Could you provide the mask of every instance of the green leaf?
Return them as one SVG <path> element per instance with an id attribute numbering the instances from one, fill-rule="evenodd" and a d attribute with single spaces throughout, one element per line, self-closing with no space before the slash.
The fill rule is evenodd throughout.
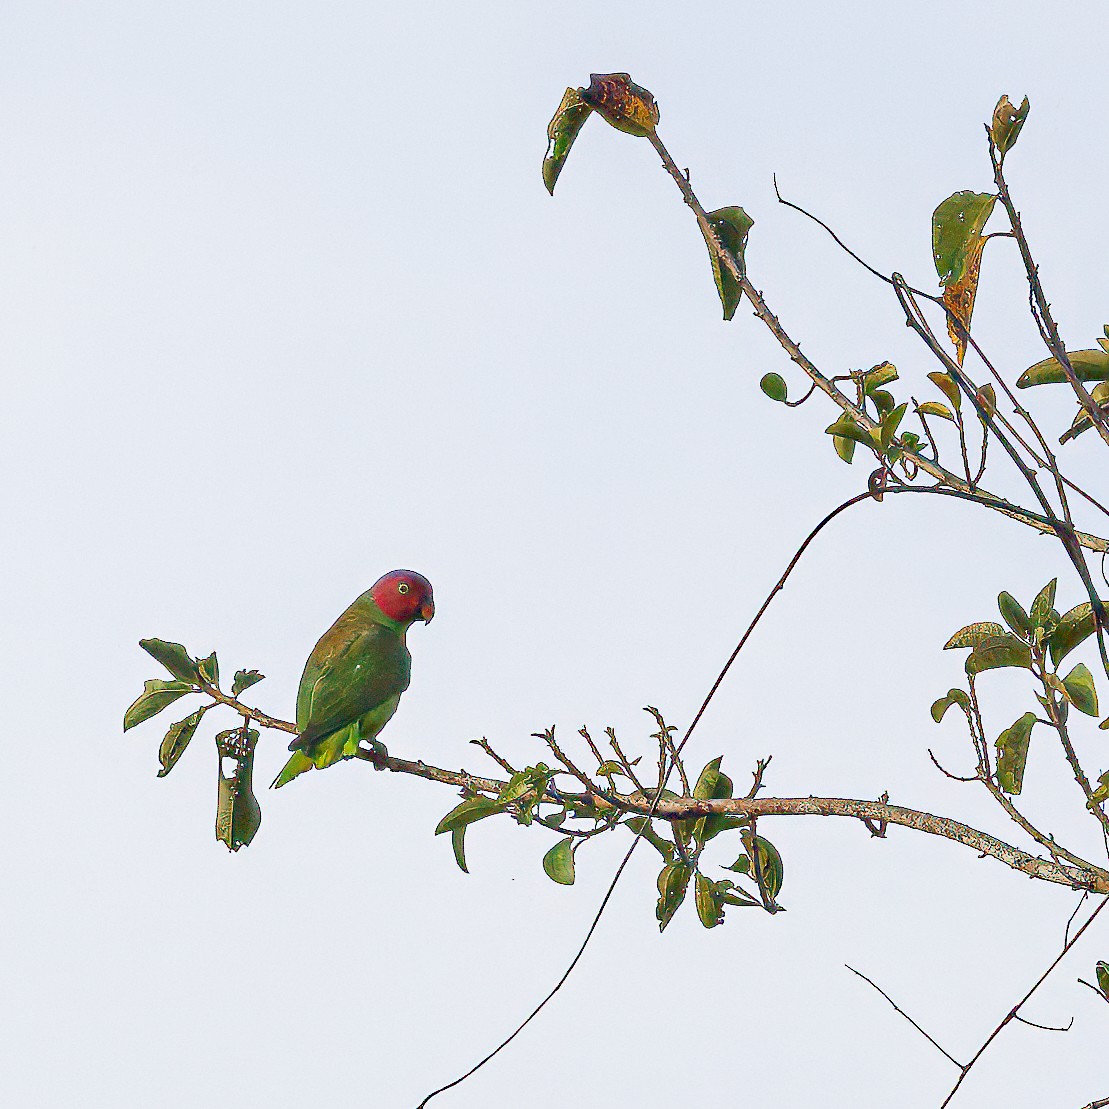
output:
<path id="1" fill-rule="evenodd" d="M 707 220 L 721 243 L 734 258 L 741 273 L 745 266 L 745 251 L 748 234 L 754 222 L 741 207 L 730 206 L 707 213 Z M 722 303 L 724 320 L 730 321 L 733 317 L 740 299 L 740 286 L 730 269 L 722 263 L 716 249 L 702 227 L 710 259 L 714 280 Z"/>
<path id="2" fill-rule="evenodd" d="M 585 101 L 614 128 L 628 134 L 643 137 L 653 132 L 659 119 L 659 111 L 652 94 L 646 89 L 632 82 L 629 74 L 620 72 L 607 74 L 590 74 L 591 82 L 588 89 L 578 90 Z"/>
<path id="3" fill-rule="evenodd" d="M 658 877 L 657 884 L 660 896 L 656 908 L 656 918 L 659 922 L 660 932 L 665 930 L 685 897 L 691 873 L 689 868 L 683 861 L 675 861 L 664 866 Z"/>
<path id="4" fill-rule="evenodd" d="M 724 922 L 724 915 L 717 894 L 714 883 L 704 875 L 698 872 L 695 878 L 695 904 L 698 917 L 705 928 L 712 928 Z"/>
<path id="5" fill-rule="evenodd" d="M 209 685 L 218 688 L 219 680 L 218 660 L 215 651 L 211 655 L 204 659 L 197 661 L 197 668 L 201 679 Z"/>
<path id="6" fill-rule="evenodd" d="M 1046 640 L 1053 665 L 1057 667 L 1062 660 L 1096 630 L 1096 623 L 1091 603 L 1087 601 L 1076 606 L 1063 615 Z"/>
<path id="7" fill-rule="evenodd" d="M 784 865 L 779 853 L 772 843 L 761 836 L 751 837 L 750 832 L 744 832 L 743 837 L 748 853 L 751 858 L 751 873 L 761 880 L 760 884 L 765 889 L 771 900 L 776 898 L 782 887 L 784 876 Z"/>
<path id="8" fill-rule="evenodd" d="M 988 639 L 974 648 L 964 664 L 968 675 L 974 675 L 988 670 L 1007 667 L 1031 668 L 1031 652 L 1028 646 L 1012 635 L 1007 634 Z"/>
<path id="9" fill-rule="evenodd" d="M 721 772 L 720 767 L 723 755 L 710 761 L 701 771 L 693 791 L 694 798 L 702 800 L 726 799 L 732 797 L 733 783 L 729 776 Z M 706 843 L 725 829 L 725 819 L 727 814 L 712 814 L 698 819 L 693 826 L 693 836 L 700 843 Z"/>
<path id="10" fill-rule="evenodd" d="M 851 464 L 856 445 L 855 441 L 838 435 L 833 435 L 833 446 L 838 456 L 847 464 Z"/>
<path id="11" fill-rule="evenodd" d="M 1075 708 L 1087 715 L 1092 716 L 1098 716 L 1098 704 L 1096 692 L 1091 672 L 1085 664 L 1079 662 L 1062 681 L 1065 697 Z"/>
<path id="12" fill-rule="evenodd" d="M 939 371 L 934 371 L 927 375 L 928 379 L 942 392 L 956 412 L 961 410 L 962 395 L 958 383 L 950 374 Z"/>
<path id="13" fill-rule="evenodd" d="M 261 819 L 260 807 L 252 789 L 254 751 L 259 733 L 253 729 L 247 729 L 245 740 L 241 727 L 220 733 L 215 739 L 220 756 L 219 767 L 218 802 L 215 831 L 217 840 L 225 843 L 232 852 L 251 842 L 260 827 Z M 236 759 L 236 770 L 230 777 L 224 773 L 224 758 Z"/>
<path id="14" fill-rule="evenodd" d="M 863 375 L 863 381 L 864 395 L 871 395 L 886 384 L 898 379 L 898 372 L 895 366 L 887 361 L 874 366 Z"/>
<path id="15" fill-rule="evenodd" d="M 203 706 L 185 718 L 171 725 L 159 746 L 159 759 L 162 766 L 157 775 L 162 778 L 171 771 L 195 734 L 202 717 L 210 706 Z"/>
<path id="16" fill-rule="evenodd" d="M 934 261 L 941 285 L 955 286 L 964 278 L 977 247 L 977 242 L 997 200 L 997 195 L 962 191 L 954 194 L 940 203 L 934 211 L 932 223 L 932 240 Z"/>
<path id="17" fill-rule="evenodd" d="M 761 907 L 761 903 L 736 887 L 720 895 L 721 904 L 742 907 Z"/>
<path id="18" fill-rule="evenodd" d="M 144 682 L 144 691 L 126 711 L 122 729 L 126 731 L 153 716 L 183 696 L 193 691 L 192 687 L 189 683 L 176 680 L 151 679 Z"/>
<path id="19" fill-rule="evenodd" d="M 1003 636 L 1007 633 L 1001 624 L 994 622 L 977 622 L 963 627 L 952 636 L 944 646 L 943 650 L 971 647 L 975 647 L 990 639 Z"/>
<path id="20" fill-rule="evenodd" d="M 659 836 L 654 830 L 650 821 L 645 817 L 632 817 L 623 822 L 634 832 L 640 834 L 642 838 L 659 852 L 668 863 L 672 860 L 676 849 L 675 845 Z"/>
<path id="21" fill-rule="evenodd" d="M 1101 992 L 1109 1001 L 1109 962 L 1104 961 L 1100 961 L 1096 963 L 1095 971 L 1096 979 Z"/>
<path id="22" fill-rule="evenodd" d="M 832 424 L 825 429 L 825 433 L 858 442 L 870 448 L 874 447 L 875 443 L 869 431 L 856 422 L 854 418 L 845 412 Z"/>
<path id="23" fill-rule="evenodd" d="M 991 124 L 989 128 L 990 136 L 1002 161 L 1007 152 L 1015 144 L 1026 119 L 1030 108 L 1029 99 L 1025 97 L 1019 109 L 1013 106 L 1006 94 L 999 99 L 994 111 Z"/>
<path id="24" fill-rule="evenodd" d="M 465 873 L 469 873 L 465 855 L 465 848 L 464 843 L 466 826 L 462 826 L 455 829 L 451 832 L 452 842 L 452 848 L 455 860 L 460 869 Z"/>
<path id="25" fill-rule="evenodd" d="M 232 697 L 238 697 L 242 692 L 261 681 L 264 680 L 264 676 L 257 669 L 251 670 L 239 670 L 235 672 L 232 687 Z"/>
<path id="26" fill-rule="evenodd" d="M 613 760 L 607 760 L 602 762 L 598 769 L 597 773 L 602 776 L 611 777 L 618 775 L 628 777 L 620 764 Z"/>
<path id="27" fill-rule="evenodd" d="M 877 409 L 880 416 L 884 416 L 893 411 L 896 406 L 895 398 L 889 391 L 882 389 L 876 389 L 869 394 Z"/>
<path id="28" fill-rule="evenodd" d="M 745 852 L 740 854 L 736 861 L 730 866 L 722 868 L 734 872 L 740 874 L 748 874 L 751 870 L 751 859 Z"/>
<path id="29" fill-rule="evenodd" d="M 1033 625 L 1043 627 L 1048 623 L 1054 606 L 1057 587 L 1057 578 L 1053 578 L 1040 592 L 1034 600 L 1030 610 L 1030 617 Z"/>
<path id="30" fill-rule="evenodd" d="M 1067 357 L 1078 380 L 1085 382 L 1109 380 L 1109 352 L 1102 350 L 1067 351 Z M 1017 380 L 1017 387 L 1023 389 L 1046 384 L 1064 383 L 1067 379 L 1064 368 L 1057 360 L 1052 357 L 1035 364 L 1023 372 Z"/>
<path id="31" fill-rule="evenodd" d="M 1032 633 L 1033 627 L 1030 617 L 1010 593 L 1004 591 L 998 595 L 999 610 L 1004 620 L 1014 632 L 1023 637 L 1029 637 Z"/>
<path id="32" fill-rule="evenodd" d="M 557 842 L 544 856 L 542 862 L 543 870 L 552 881 L 564 885 L 573 885 L 575 880 L 575 869 L 571 837 Z"/>
<path id="33" fill-rule="evenodd" d="M 883 417 L 878 430 L 883 450 L 888 450 L 896 434 L 899 425 L 908 407 L 907 403 L 903 403 Z"/>
<path id="34" fill-rule="evenodd" d="M 472 823 L 504 811 L 504 804 L 499 800 L 486 797 L 476 797 L 466 799 L 444 816 L 435 829 L 436 835 L 467 826 Z"/>
<path id="35" fill-rule="evenodd" d="M 936 416 L 936 417 L 955 422 L 955 417 L 949 408 L 945 405 L 939 402 L 933 401 L 927 401 L 919 404 L 919 410 L 922 414 Z"/>
<path id="36" fill-rule="evenodd" d="M 931 707 L 931 713 L 933 720 L 937 723 L 941 722 L 948 709 L 955 703 L 966 712 L 970 706 L 970 700 L 968 694 L 960 688 L 953 688 L 943 697 L 936 700 Z"/>
<path id="37" fill-rule="evenodd" d="M 194 683 L 199 679 L 197 665 L 181 644 L 155 639 L 139 640 L 140 647 L 153 657 L 175 677 L 183 681 Z"/>
<path id="38" fill-rule="evenodd" d="M 548 126 L 548 148 L 542 167 L 543 181 L 549 193 L 553 195 L 555 185 L 572 146 L 582 126 L 593 110 L 583 98 L 581 89 L 567 88 L 560 104 Z"/>
<path id="39" fill-rule="evenodd" d="M 998 749 L 997 770 L 997 778 L 1000 788 L 1008 794 L 1015 795 L 1021 792 L 1026 763 L 1031 731 L 1036 721 L 1036 716 L 1030 712 L 1024 714 L 999 736 L 996 743 Z"/>
<path id="40" fill-rule="evenodd" d="M 786 402 L 788 394 L 788 387 L 785 379 L 776 373 L 768 373 L 760 380 L 760 388 L 770 399 L 780 402 Z"/>

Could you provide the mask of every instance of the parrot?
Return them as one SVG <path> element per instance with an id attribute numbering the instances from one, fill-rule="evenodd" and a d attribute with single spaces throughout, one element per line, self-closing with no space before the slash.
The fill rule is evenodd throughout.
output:
<path id="1" fill-rule="evenodd" d="M 429 623 L 435 611 L 432 587 L 428 579 L 411 570 L 398 569 L 385 574 L 347 608 L 317 642 L 304 667 L 297 694 L 296 713 L 297 737 L 288 745 L 292 754 L 271 786 L 277 789 L 311 768 L 322 769 L 341 760 L 357 756 L 362 743 L 368 744 L 379 769 L 388 752 L 376 737 L 395 712 L 401 695 L 410 683 L 411 656 L 406 644 L 406 631 L 416 619 Z"/>

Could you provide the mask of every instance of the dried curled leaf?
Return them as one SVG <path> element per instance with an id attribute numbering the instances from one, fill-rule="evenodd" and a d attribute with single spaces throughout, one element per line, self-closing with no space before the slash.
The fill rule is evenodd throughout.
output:
<path id="1" fill-rule="evenodd" d="M 543 181 L 549 193 L 553 195 L 555 185 L 578 133 L 593 109 L 583 98 L 583 90 L 568 87 L 559 106 L 547 127 L 548 146 L 542 167 Z"/>
<path id="2" fill-rule="evenodd" d="M 588 89 L 579 90 L 584 101 L 595 110 L 613 127 L 628 134 L 643 137 L 653 132 L 659 120 L 659 110 L 652 94 L 646 89 L 634 83 L 628 73 L 590 74 L 591 81 Z"/>

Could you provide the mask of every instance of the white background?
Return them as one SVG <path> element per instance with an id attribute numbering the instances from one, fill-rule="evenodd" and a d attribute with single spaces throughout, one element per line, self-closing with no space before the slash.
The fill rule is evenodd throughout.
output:
<path id="1" fill-rule="evenodd" d="M 337 613 L 384 570 L 410 565 L 433 579 L 439 616 L 411 634 L 415 679 L 384 739 L 394 753 L 473 771 L 493 769 L 467 741 L 482 734 L 521 765 L 543 757 L 531 731 L 612 725 L 650 760 L 648 702 L 682 725 L 800 540 L 825 511 L 863 487 L 869 466 L 840 464 L 822 430 L 834 413 L 822 400 L 791 412 L 758 392 L 765 371 L 801 380 L 745 306 L 724 325 L 699 232 L 648 144 L 588 121 L 551 200 L 539 179 L 546 124 L 566 87 L 623 68 L 659 98 L 662 134 L 709 208 L 741 203 L 756 220 L 747 256 L 753 280 L 826 374 L 896 361 L 901 395 L 929 396 L 928 363 L 884 286 L 858 269 L 815 225 L 775 204 L 771 182 L 827 219 L 876 266 L 931 286 L 931 209 L 953 190 L 990 187 L 983 126 L 1001 92 L 1034 105 L 1009 173 L 1068 345 L 1089 348 L 1106 319 L 1106 18 L 1102 3 L 738 4 L 6 3 L 0 16 L 0 347 L 3 364 L 3 870 L 0 1097 L 11 1106 L 411 1106 L 491 1049 L 548 989 L 576 948 L 626 843 L 614 836 L 579 855 L 576 887 L 554 887 L 538 866 L 551 835 L 496 822 L 470 832 L 468 877 L 432 828 L 457 798 L 449 789 L 348 763 L 262 797 L 264 824 L 254 844 L 232 857 L 214 838 L 215 714 L 169 778 L 155 779 L 157 742 L 175 710 L 123 737 L 121 713 L 158 668 L 136 645 L 154 635 L 265 673 L 255 703 L 289 717 L 303 658 Z M 855 822 L 795 818 L 761 824 L 785 856 L 784 915 L 733 910 L 726 927 L 704 932 L 687 906 L 661 938 L 654 918 L 656 855 L 638 851 L 588 954 L 557 1000 L 508 1052 L 435 1106 L 939 1105 L 955 1070 L 843 964 L 870 974 L 954 1054 L 965 1059 L 1056 953 L 1075 895 L 1025 879 L 960 846 L 898 830 L 876 842 Z M 719 753 L 738 783 L 769 753 L 768 792 L 877 797 L 957 816 L 1015 841 L 1018 833 L 968 787 L 940 778 L 925 748 L 964 771 L 970 756 L 954 719 L 936 728 L 927 707 L 961 676 L 962 657 L 939 648 L 962 622 L 993 617 L 1003 587 L 1026 601 L 1058 571 L 1061 609 L 1082 599 L 1055 546 L 1014 524 L 947 500 L 904 497 L 853 509 L 820 538 L 760 628 L 691 744 L 693 769 Z M 1107 1007 L 1074 980 L 1109 955 L 1109 930 L 1097 924 L 1025 1015 L 1075 1027 L 1066 1036 L 1013 1025 L 971 1074 L 955 1105 L 1075 1106 L 1106 1094 Z M 988 249 L 975 331 L 1012 375 L 1041 358 L 1014 249 L 1002 239 Z M 1099 839 L 1049 737 L 1035 735 L 1025 802 L 1057 834 L 1094 853 Z M 1026 684 L 1003 674 L 983 683 L 993 735 L 1031 705 Z M 1104 474 L 1104 449 L 1090 434 L 1065 451 L 1077 476 Z M 1072 415 L 1061 390 L 1032 398 L 1056 436 Z M 1086 726 L 1077 739 L 1093 774 L 1109 765 L 1105 734 Z M 281 765 L 284 740 L 267 734 L 257 757 L 260 788 Z M 1020 494 L 998 451 L 992 488 Z"/>

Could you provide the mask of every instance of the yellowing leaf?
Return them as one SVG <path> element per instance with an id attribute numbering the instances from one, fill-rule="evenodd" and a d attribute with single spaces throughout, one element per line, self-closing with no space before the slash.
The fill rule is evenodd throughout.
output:
<path id="1" fill-rule="evenodd" d="M 939 402 L 929 401 L 919 404 L 919 411 L 925 415 L 930 415 L 954 422 L 955 418 L 953 414 L 947 406 Z"/>
<path id="2" fill-rule="evenodd" d="M 590 74 L 591 82 L 587 90 L 580 90 L 584 101 L 601 115 L 610 125 L 623 132 L 642 137 L 653 132 L 659 120 L 659 110 L 652 94 L 646 89 L 634 83 L 626 72 L 606 74 Z"/>
<path id="3" fill-rule="evenodd" d="M 927 375 L 928 379 L 942 392 L 950 403 L 953 409 L 957 412 L 961 410 L 961 392 L 957 382 L 951 375 L 941 371 L 934 371 Z"/>
<path id="4" fill-rule="evenodd" d="M 955 349 L 957 364 L 962 365 L 967 347 L 969 331 L 979 277 L 981 262 L 985 240 L 981 235 L 977 235 L 969 242 L 964 273 L 959 281 L 945 286 L 942 297 L 944 306 L 950 314 L 947 319 L 947 330 Z"/>

